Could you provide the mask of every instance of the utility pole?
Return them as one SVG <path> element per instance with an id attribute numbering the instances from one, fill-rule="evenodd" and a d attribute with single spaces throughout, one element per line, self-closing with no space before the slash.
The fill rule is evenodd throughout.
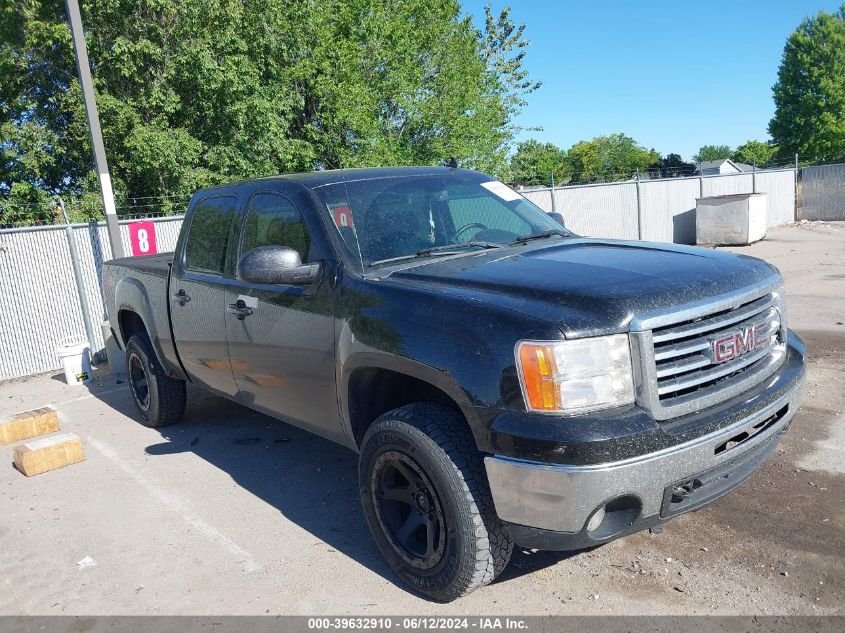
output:
<path id="1" fill-rule="evenodd" d="M 95 167 L 98 174 L 112 256 L 116 258 L 124 256 L 110 175 L 106 158 L 99 119 L 98 111 L 95 99 L 79 5 L 77 0 L 65 0 L 66 7 L 70 23 L 78 70 L 95 162 Z"/>

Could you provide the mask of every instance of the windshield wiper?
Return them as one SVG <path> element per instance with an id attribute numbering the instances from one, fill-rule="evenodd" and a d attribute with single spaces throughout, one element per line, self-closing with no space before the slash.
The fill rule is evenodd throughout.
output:
<path id="1" fill-rule="evenodd" d="M 425 256 L 434 253 L 440 253 L 470 247 L 476 247 L 484 249 L 491 249 L 500 248 L 504 245 L 496 243 L 481 241 L 470 241 L 465 242 L 436 246 L 420 250 L 414 255 L 419 256 Z"/>
<path id="2" fill-rule="evenodd" d="M 552 237 L 552 236 L 571 237 L 571 234 L 561 230 L 549 230 L 530 234 L 525 236 L 522 236 L 510 242 L 509 244 L 514 245 L 524 243 L 530 241 Z"/>
<path id="3" fill-rule="evenodd" d="M 470 247 L 489 249 L 502 248 L 502 244 L 480 241 L 465 242 L 445 245 L 435 246 L 417 251 L 416 253 L 407 255 L 370 262 L 367 266 L 371 267 L 383 264 L 437 255 L 447 255 L 460 253 L 464 249 Z"/>

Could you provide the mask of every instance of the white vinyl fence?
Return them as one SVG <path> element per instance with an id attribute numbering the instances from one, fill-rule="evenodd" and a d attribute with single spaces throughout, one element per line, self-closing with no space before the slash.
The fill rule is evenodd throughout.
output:
<path id="1" fill-rule="evenodd" d="M 561 212 L 568 227 L 577 233 L 586 236 L 695 244 L 695 210 L 697 198 L 739 193 L 767 192 L 768 214 L 768 226 L 774 226 L 795 220 L 796 169 L 780 169 L 730 175 L 658 179 L 560 187 L 554 189 L 554 203 L 551 189 L 539 189 L 522 192 L 524 196 L 545 210 Z"/>
<path id="2" fill-rule="evenodd" d="M 61 339 L 70 335 L 84 335 L 85 329 L 65 225 L 0 230 L 0 380 L 44 372 L 61 367 L 55 351 Z M 105 224 L 72 224 L 72 233 L 79 255 L 84 287 L 94 324 L 93 354 L 104 348 L 100 327 L 105 312 L 101 291 L 102 262 L 111 257 Z M 160 252 L 174 249 L 182 218 L 178 216 L 156 220 L 157 247 Z M 125 252 L 130 252 L 128 225 L 122 223 L 121 234 Z"/>

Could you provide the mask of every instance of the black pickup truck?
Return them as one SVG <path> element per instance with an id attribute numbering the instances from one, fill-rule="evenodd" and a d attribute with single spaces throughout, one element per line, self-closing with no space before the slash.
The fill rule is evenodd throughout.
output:
<path id="1" fill-rule="evenodd" d="M 125 348 L 132 395 L 144 422 L 152 427 L 177 422 L 183 414 L 188 382 L 342 444 L 359 453 L 359 485 L 364 512 L 377 545 L 394 570 L 415 589 L 438 600 L 452 600 L 492 581 L 507 564 L 514 546 L 561 551 L 588 547 L 657 525 L 710 502 L 736 487 L 770 455 L 796 413 L 803 381 L 805 346 L 787 325 L 781 276 L 764 261 L 709 249 L 663 244 L 581 238 L 499 181 L 470 170 L 447 168 L 399 168 L 329 171 L 257 179 L 198 191 L 190 202 L 175 253 L 110 261 L 104 266 L 104 289 L 114 339 Z"/>

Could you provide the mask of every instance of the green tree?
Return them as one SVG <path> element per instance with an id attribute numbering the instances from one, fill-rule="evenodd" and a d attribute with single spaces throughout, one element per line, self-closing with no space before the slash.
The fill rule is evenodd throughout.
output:
<path id="1" fill-rule="evenodd" d="M 510 161 L 510 175 L 512 179 L 528 185 L 550 185 L 552 174 L 556 183 L 564 182 L 569 174 L 569 168 L 566 162 L 566 155 L 560 148 L 550 142 L 544 143 L 532 139 L 518 144 L 516 151 Z"/>
<path id="2" fill-rule="evenodd" d="M 803 159 L 811 161 L 836 161 L 845 159 L 845 3 L 836 13 L 819 12 L 816 16 L 806 19 L 788 38 L 778 72 L 778 79 L 773 88 L 776 113 L 769 124 L 769 131 L 781 157 L 785 159 L 797 154 Z"/>
<path id="3" fill-rule="evenodd" d="M 503 104 L 510 120 L 518 115 L 526 104 L 526 96 L 540 88 L 543 82 L 530 79 L 528 71 L 522 66 L 530 42 L 524 38 L 526 24 L 517 26 L 510 17 L 510 7 L 504 7 L 498 16 L 494 16 L 489 1 L 485 6 L 485 27 L 482 37 L 481 54 L 489 74 L 494 81 L 494 91 Z"/>
<path id="4" fill-rule="evenodd" d="M 659 161 L 661 155 L 653 149 L 647 149 L 636 142 L 633 138 L 621 133 L 600 136 L 588 141 L 582 141 L 572 146 L 566 153 L 566 158 L 574 180 L 587 182 L 606 181 L 631 178 L 638 168 L 642 173 L 648 167 Z"/>
<path id="5" fill-rule="evenodd" d="M 307 92 L 314 95 L 313 105 L 319 109 L 309 114 L 319 164 L 328 167 L 352 167 L 370 165 L 435 164 L 454 155 L 463 165 L 500 174 L 506 167 L 505 157 L 515 131 L 510 123 L 523 104 L 524 95 L 535 89 L 522 68 L 524 50 L 523 27 L 516 29 L 505 10 L 495 19 L 487 6 L 485 33 L 475 30 L 469 17 L 461 17 L 457 0 L 380 0 L 331 0 L 318 12 L 311 47 L 315 52 L 315 80 L 309 82 Z"/>
<path id="6" fill-rule="evenodd" d="M 726 145 L 703 145 L 693 157 L 693 161 L 697 163 L 708 161 L 726 159 L 730 159 L 733 153 L 730 147 Z"/>
<path id="7" fill-rule="evenodd" d="M 487 6 L 485 28 L 478 30 L 456 0 L 336 0 L 296 2 L 269 0 L 259 3 L 236 0 L 82 0 L 82 11 L 107 153 L 118 197 L 126 211 L 180 210 L 195 188 L 234 179 L 301 170 L 372 165 L 437 164 L 454 155 L 462 164 L 501 174 L 507 170 L 506 156 L 516 130 L 512 122 L 537 84 L 530 81 L 522 65 L 525 52 L 524 26 L 515 26 L 506 9 L 495 17 Z M 70 36 L 62 3 L 45 0 L 0 0 L 0 195 L 7 217 L 12 201 L 32 200 L 33 209 L 54 195 L 64 195 L 74 213 L 97 214 L 96 185 Z"/>
<path id="8" fill-rule="evenodd" d="M 0 227 L 6 224 L 33 224 L 50 223 L 56 218 L 55 207 L 50 201 L 46 193 L 41 189 L 27 182 L 15 182 L 10 185 L 7 195 L 0 197 Z"/>
<path id="9" fill-rule="evenodd" d="M 90 168 L 90 160 L 83 159 L 83 152 L 88 149 L 86 129 L 76 124 L 82 109 L 76 84 L 67 81 L 68 74 L 74 70 L 69 31 L 62 27 L 63 12 L 59 3 L 21 2 L 0 1 L 0 197 L 31 199 L 34 193 L 22 194 L 28 188 L 36 189 L 44 194 L 58 190 L 66 180 L 78 182 Z M 12 188 L 16 183 L 18 193 L 12 197 Z"/>
<path id="10" fill-rule="evenodd" d="M 678 153 L 671 153 L 649 166 L 648 170 L 652 177 L 663 178 L 690 176 L 694 174 L 696 168 L 693 164 L 685 162 Z"/>
<path id="11" fill-rule="evenodd" d="M 777 147 L 771 143 L 752 140 L 750 140 L 740 146 L 731 154 L 731 159 L 736 162 L 740 162 L 761 167 L 765 167 L 771 164 L 777 151 Z"/>
<path id="12" fill-rule="evenodd" d="M 297 98 L 294 81 L 285 75 L 297 38 L 291 21 L 296 17 L 283 2 L 269 2 L 252 9 L 232 0 L 151 3 L 139 1 L 101 0 L 82 4 L 106 148 L 117 192 L 135 196 L 173 195 L 183 204 L 193 188 L 225 180 L 307 165 L 308 147 L 292 141 L 292 118 Z M 96 179 L 91 177 L 91 155 L 70 36 L 62 3 L 42 1 L 22 2 L 0 0 L 0 124 L 4 128 L 2 147 L 6 159 L 0 192 L 24 181 L 47 194 L 82 198 L 96 190 Z M 169 205 L 142 204 L 140 211 L 169 210 Z"/>

